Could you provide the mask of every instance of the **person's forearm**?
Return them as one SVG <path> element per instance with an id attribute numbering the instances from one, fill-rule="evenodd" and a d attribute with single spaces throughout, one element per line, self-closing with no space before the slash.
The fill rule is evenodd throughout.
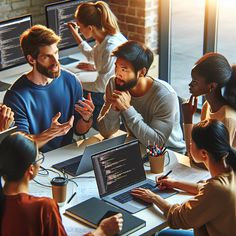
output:
<path id="1" fill-rule="evenodd" d="M 153 118 L 159 122 L 153 122 L 149 124 L 145 122 L 143 117 L 132 105 L 130 108 L 122 112 L 122 114 L 129 129 L 132 133 L 143 145 L 147 145 L 147 143 L 148 139 L 151 143 L 155 142 L 158 146 L 162 146 L 167 140 L 171 132 L 172 126 L 173 126 L 170 121 L 168 124 L 165 123 L 161 120 L 157 118 Z"/>
<path id="2" fill-rule="evenodd" d="M 79 134 L 84 134 L 88 132 L 92 125 L 93 121 L 92 117 L 87 121 L 83 120 L 81 117 L 80 121 L 79 119 L 76 125 L 76 133 Z"/>
<path id="3" fill-rule="evenodd" d="M 187 154 L 189 157 L 190 155 L 190 147 L 191 137 L 191 133 L 193 125 L 194 124 L 185 124 L 183 125 L 184 131 L 184 137 L 186 146 Z"/>
<path id="4" fill-rule="evenodd" d="M 55 133 L 50 132 L 50 128 L 46 130 L 41 133 L 36 135 L 34 134 L 27 134 L 27 136 L 29 136 L 31 138 L 37 143 L 39 149 L 40 148 L 44 146 L 44 145 L 55 137 L 56 137 L 55 134 Z"/>
<path id="5" fill-rule="evenodd" d="M 180 190 L 187 192 L 191 194 L 198 194 L 199 190 L 199 184 L 187 182 L 180 181 L 182 182 L 176 181 L 175 181 L 173 185 L 174 185 L 173 187 Z"/>
<path id="6" fill-rule="evenodd" d="M 89 232 L 83 235 L 84 236 L 105 236 L 105 234 L 101 228 L 99 226 L 95 231 L 91 232 Z"/>
<path id="7" fill-rule="evenodd" d="M 159 196 L 158 195 L 154 195 L 156 196 L 153 196 L 152 201 L 152 203 L 156 205 L 164 214 L 165 215 L 167 215 L 168 212 L 171 207 L 171 204 L 169 203 L 165 200 Z"/>
<path id="8" fill-rule="evenodd" d="M 77 30 L 72 30 L 72 32 L 71 30 L 72 34 L 78 45 L 80 45 L 80 44 L 83 40 L 79 34 L 79 33 L 75 31 Z"/>
<path id="9" fill-rule="evenodd" d="M 108 138 L 117 131 L 119 130 L 120 126 L 120 112 L 116 111 L 115 111 L 110 107 L 112 106 L 107 107 L 104 105 L 101 111 L 97 121 L 99 131 L 103 137 Z"/>

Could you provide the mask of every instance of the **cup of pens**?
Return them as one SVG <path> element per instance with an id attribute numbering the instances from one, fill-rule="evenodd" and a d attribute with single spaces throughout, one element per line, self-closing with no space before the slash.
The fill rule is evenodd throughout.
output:
<path id="1" fill-rule="evenodd" d="M 165 158 L 168 153 L 166 149 L 166 147 L 162 146 L 163 147 L 158 147 L 158 146 L 154 144 L 155 145 L 148 145 L 147 148 L 147 154 L 149 158 L 150 167 L 150 171 L 153 173 L 158 174 L 162 173 L 164 171 L 165 163 Z M 168 157 L 168 162 L 166 165 L 170 164 L 169 163 L 169 155 Z"/>

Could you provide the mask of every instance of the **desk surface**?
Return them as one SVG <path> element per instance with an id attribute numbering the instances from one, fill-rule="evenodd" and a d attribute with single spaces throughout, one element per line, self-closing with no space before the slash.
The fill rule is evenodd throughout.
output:
<path id="1" fill-rule="evenodd" d="M 78 192 L 69 204 L 66 203 L 63 207 L 60 207 L 63 223 L 67 231 L 69 236 L 80 235 L 92 229 L 64 215 L 65 209 L 70 207 L 91 197 L 99 197 L 93 170 L 74 179 L 78 185 L 78 187 L 70 181 L 68 185 L 67 200 L 76 191 Z M 205 170 L 194 168 L 190 168 L 188 157 L 169 151 L 170 155 L 170 164 L 164 168 L 166 173 L 169 169 L 173 169 L 172 176 L 177 179 L 191 179 L 194 183 L 202 179 L 207 179 L 209 176 L 209 172 Z M 58 149 L 52 151 L 45 154 L 45 161 L 42 167 L 49 168 L 54 164 L 59 162 L 76 156 L 82 153 L 86 145 L 102 140 L 99 134 L 93 136 L 86 140 L 82 140 Z M 131 235 L 151 235 L 158 231 L 166 226 L 166 221 L 164 217 L 157 207 L 153 206 L 137 213 L 134 215 L 146 221 L 146 226 Z M 30 185 L 30 193 L 39 196 L 47 196 L 51 197 L 51 188 L 41 186 L 32 181 Z M 171 203 L 180 203 L 190 198 L 190 195 L 183 193 L 179 193 L 167 199 Z M 57 175 L 50 171 L 49 176 L 40 175 L 36 177 L 36 180 L 47 185 L 50 185 L 50 180 Z M 150 167 L 145 166 L 147 177 L 151 179 L 155 179 L 156 174 L 152 174 L 150 171 Z"/>

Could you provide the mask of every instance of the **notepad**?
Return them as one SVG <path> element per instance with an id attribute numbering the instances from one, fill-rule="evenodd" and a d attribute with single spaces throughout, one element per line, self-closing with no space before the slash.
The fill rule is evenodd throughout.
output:
<path id="1" fill-rule="evenodd" d="M 116 213 L 121 213 L 123 217 L 124 221 L 123 224 L 123 228 L 121 232 L 117 235 L 128 235 L 132 233 L 145 226 L 146 222 L 143 220 L 123 210 L 109 204 L 97 198 L 94 197 L 89 199 L 70 208 L 66 209 L 65 214 L 82 222 L 89 225 L 90 226 L 96 228 L 99 224 L 99 223 L 104 216 L 109 215 L 108 213 L 112 212 L 113 214 Z"/>

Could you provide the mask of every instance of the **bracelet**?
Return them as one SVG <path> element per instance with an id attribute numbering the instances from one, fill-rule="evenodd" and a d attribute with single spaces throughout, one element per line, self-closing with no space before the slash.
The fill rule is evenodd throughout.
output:
<path id="1" fill-rule="evenodd" d="M 88 120 L 85 120 L 82 116 L 82 119 L 85 123 L 89 123 L 90 121 L 93 117 L 93 115 L 91 115 Z"/>

